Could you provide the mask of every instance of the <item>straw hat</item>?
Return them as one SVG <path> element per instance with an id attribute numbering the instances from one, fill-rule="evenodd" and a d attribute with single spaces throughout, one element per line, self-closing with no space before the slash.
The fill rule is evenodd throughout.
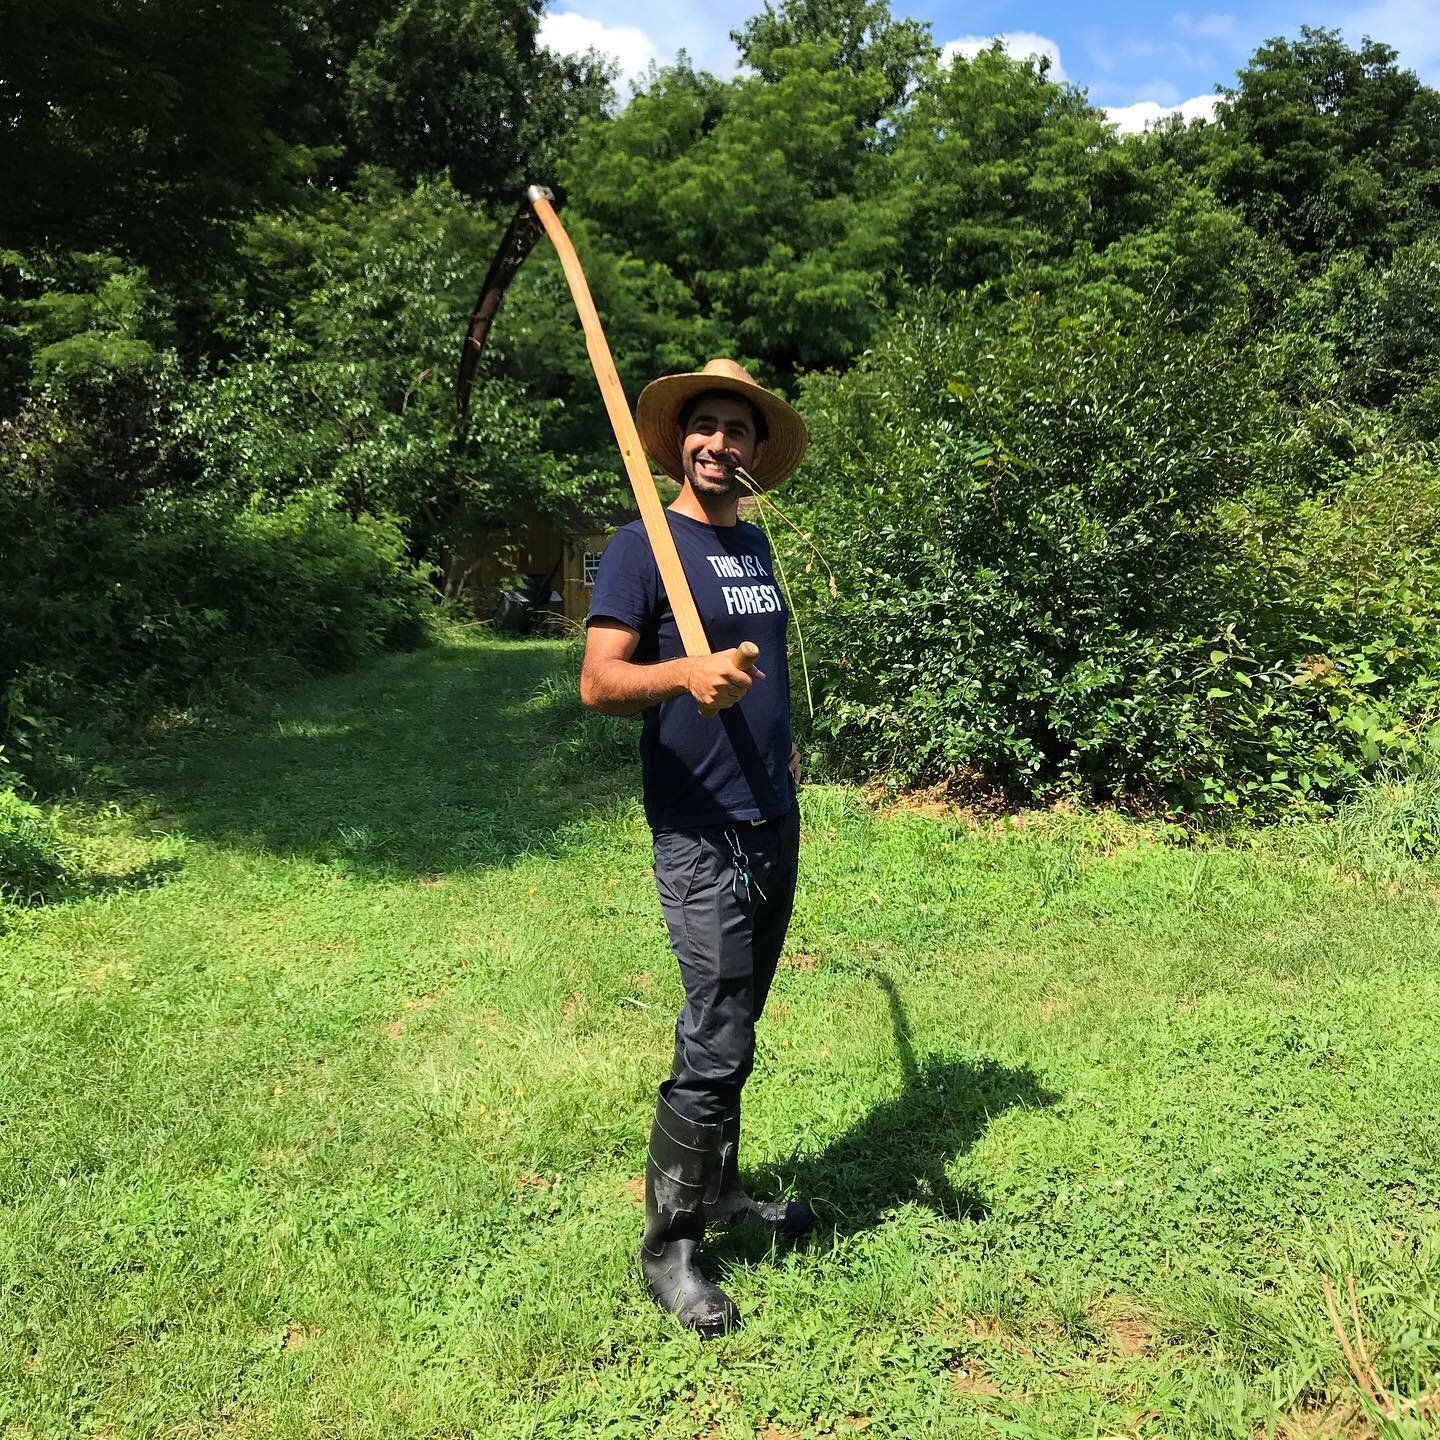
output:
<path id="1" fill-rule="evenodd" d="M 650 456 L 673 480 L 683 480 L 681 449 L 680 416 L 688 400 L 711 391 L 731 392 L 749 401 L 763 414 L 768 426 L 768 438 L 763 456 L 749 471 L 762 490 L 768 490 L 790 476 L 802 460 L 809 438 L 804 421 L 786 401 L 757 384 L 743 367 L 732 360 L 719 358 L 710 360 L 700 372 L 664 376 L 648 384 L 638 398 L 636 419 L 639 435 Z"/>

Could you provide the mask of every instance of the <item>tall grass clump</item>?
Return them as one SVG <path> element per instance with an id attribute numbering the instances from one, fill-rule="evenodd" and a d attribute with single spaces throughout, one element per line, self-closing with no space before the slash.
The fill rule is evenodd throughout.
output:
<path id="1" fill-rule="evenodd" d="M 1321 853 L 1343 867 L 1381 875 L 1433 861 L 1440 852 L 1440 761 L 1432 754 L 1408 766 L 1388 765 L 1375 779 L 1338 807 L 1334 817 L 1324 828 Z"/>
<path id="2" fill-rule="evenodd" d="M 531 701 L 555 729 L 555 750 L 571 763 L 598 768 L 608 768 L 629 764 L 638 757 L 638 723 L 628 717 L 616 717 L 586 708 L 579 699 L 579 680 L 584 651 L 584 631 L 567 633 L 561 669 L 541 680 Z"/>
<path id="3" fill-rule="evenodd" d="M 8 789 L 0 789 L 0 906 L 41 903 L 57 897 L 71 873 L 72 862 L 69 850 L 51 817 L 45 811 Z"/>

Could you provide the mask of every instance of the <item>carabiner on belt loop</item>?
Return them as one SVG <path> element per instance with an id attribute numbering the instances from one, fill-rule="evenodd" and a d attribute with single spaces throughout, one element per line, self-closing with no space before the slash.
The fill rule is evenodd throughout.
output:
<path id="1" fill-rule="evenodd" d="M 730 829 L 723 832 L 731 849 L 734 866 L 732 877 L 732 897 L 738 898 L 736 887 L 738 882 L 744 884 L 747 903 L 752 889 L 759 894 L 762 900 L 769 900 L 758 882 L 753 879 L 750 869 L 750 858 L 741 845 L 735 830 Z"/>

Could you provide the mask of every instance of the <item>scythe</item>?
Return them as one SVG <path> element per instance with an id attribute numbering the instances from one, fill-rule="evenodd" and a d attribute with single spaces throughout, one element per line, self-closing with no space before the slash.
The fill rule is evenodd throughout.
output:
<path id="1" fill-rule="evenodd" d="M 543 231 L 549 236 L 562 265 L 584 331 L 588 353 L 687 657 L 705 656 L 712 653 L 664 511 L 578 256 L 554 209 L 554 195 L 546 186 L 534 185 L 527 190 L 527 203 L 509 225 L 486 277 L 466 334 L 457 381 L 458 435 L 464 439 L 469 400 L 483 348 L 507 287 Z M 751 669 L 759 655 L 758 647 L 747 641 L 732 652 L 736 667 Z M 716 713 L 713 709 L 701 709 L 707 716 Z"/>

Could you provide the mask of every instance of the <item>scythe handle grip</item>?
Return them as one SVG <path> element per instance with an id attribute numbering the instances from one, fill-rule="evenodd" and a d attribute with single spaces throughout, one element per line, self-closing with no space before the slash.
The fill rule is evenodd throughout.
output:
<path id="1" fill-rule="evenodd" d="M 737 668 L 752 672 L 759 657 L 759 647 L 752 642 L 747 641 L 730 651 L 732 662 Z M 719 713 L 719 707 L 709 706 L 699 706 L 701 716 L 710 718 Z"/>

